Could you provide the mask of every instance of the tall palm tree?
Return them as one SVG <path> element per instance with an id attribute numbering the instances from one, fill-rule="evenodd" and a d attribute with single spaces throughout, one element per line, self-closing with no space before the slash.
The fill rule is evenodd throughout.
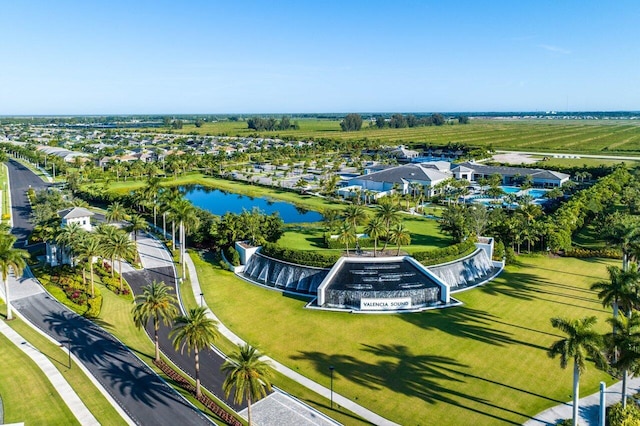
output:
<path id="1" fill-rule="evenodd" d="M 345 244 L 347 258 L 349 255 L 349 243 L 355 243 L 357 238 L 353 227 L 350 223 L 345 221 L 341 226 L 338 231 L 338 236 L 337 238 L 339 243 Z"/>
<path id="2" fill-rule="evenodd" d="M 618 310 L 622 307 L 625 312 L 630 312 L 632 308 L 638 304 L 638 296 L 636 291 L 638 284 L 639 276 L 634 267 L 631 271 L 624 271 L 620 268 L 616 266 L 608 266 L 609 280 L 601 281 L 592 284 L 591 290 L 599 291 L 598 296 L 602 301 L 603 307 L 612 307 L 614 320 L 618 317 Z M 615 334 L 615 327 L 613 331 Z"/>
<path id="3" fill-rule="evenodd" d="M 10 298 L 8 279 L 9 274 L 12 270 L 16 277 L 20 277 L 26 265 L 26 260 L 29 259 L 29 253 L 25 250 L 13 248 L 17 238 L 9 234 L 0 234 L 0 269 L 4 286 L 5 300 L 7 307 L 7 320 L 13 320 Z"/>
<path id="4" fill-rule="evenodd" d="M 270 381 L 272 376 L 271 367 L 267 361 L 260 360 L 260 355 L 257 349 L 247 344 L 243 345 L 239 345 L 237 351 L 230 355 L 221 368 L 222 371 L 228 373 L 222 386 L 227 398 L 235 387 L 234 403 L 239 404 L 246 399 L 248 406 L 248 424 L 251 425 L 251 403 L 265 396 L 271 389 L 271 385 Z"/>
<path id="5" fill-rule="evenodd" d="M 99 236 L 95 234 L 87 234 L 82 240 L 78 246 L 78 255 L 80 256 L 88 262 L 90 271 L 91 293 L 91 297 L 94 297 L 94 258 L 101 256 L 103 252 L 102 242 Z"/>
<path id="6" fill-rule="evenodd" d="M 627 383 L 628 373 L 630 370 L 635 377 L 640 371 L 640 312 L 634 311 L 629 317 L 621 316 L 617 318 L 609 318 L 608 321 L 617 331 L 608 335 L 607 338 L 609 348 L 613 353 L 614 360 L 612 366 L 622 372 L 622 402 L 623 408 L 626 408 L 627 398 Z"/>
<path id="7" fill-rule="evenodd" d="M 180 245 L 180 262 L 182 266 L 182 277 L 186 277 L 186 266 L 184 260 L 186 249 L 186 232 L 191 228 L 196 228 L 198 224 L 198 219 L 196 211 L 193 205 L 187 200 L 184 199 L 177 202 L 174 206 L 174 213 L 179 223 Z"/>
<path id="8" fill-rule="evenodd" d="M 144 217 L 138 214 L 132 214 L 128 219 L 129 224 L 128 228 L 129 232 L 133 232 L 134 238 L 134 242 L 137 242 L 138 231 L 144 231 L 148 229 L 149 225 Z"/>
<path id="9" fill-rule="evenodd" d="M 196 396 L 200 398 L 201 394 L 199 372 L 199 352 L 210 347 L 219 337 L 219 333 L 217 328 L 218 324 L 215 320 L 208 318 L 206 314 L 206 308 L 202 307 L 197 307 L 190 310 L 187 315 L 177 317 L 174 321 L 175 325 L 169 336 L 173 339 L 173 344 L 176 350 L 180 349 L 181 353 L 186 346 L 188 354 L 192 350 L 194 350 L 196 389 Z"/>
<path id="10" fill-rule="evenodd" d="M 133 308 L 132 312 L 135 325 L 139 328 L 146 326 L 147 322 L 152 318 L 154 329 L 155 357 L 156 362 L 160 360 L 159 339 L 158 335 L 160 322 L 170 327 L 174 318 L 178 315 L 177 300 L 173 294 L 170 295 L 171 287 L 166 286 L 164 282 L 159 283 L 155 280 L 150 284 L 143 287 L 143 294 L 136 296 L 135 300 L 136 304 Z"/>
<path id="11" fill-rule="evenodd" d="M 381 218 L 377 217 L 372 217 L 369 221 L 366 226 L 365 231 L 370 238 L 373 238 L 374 242 L 374 257 L 376 256 L 378 239 L 385 233 L 385 227 L 384 223 Z"/>
<path id="12" fill-rule="evenodd" d="M 574 365 L 573 378 L 573 426 L 577 426 L 579 399 L 579 386 L 580 374 L 586 370 L 586 358 L 588 356 L 595 360 L 597 365 L 605 365 L 605 360 L 601 351 L 602 347 L 602 336 L 592 329 L 598 318 L 594 316 L 571 320 L 557 317 L 551 318 L 551 323 L 553 327 L 558 329 L 565 333 L 567 337 L 553 343 L 548 352 L 549 357 L 554 358 L 560 355 L 560 364 L 561 368 L 565 369 L 572 358 Z"/>
<path id="13" fill-rule="evenodd" d="M 397 256 L 399 256 L 401 246 L 410 244 L 411 238 L 409 231 L 405 228 L 403 224 L 398 224 L 391 230 L 390 237 L 390 241 L 397 244 Z"/>
<path id="14" fill-rule="evenodd" d="M 105 217 L 109 222 L 116 222 L 121 221 L 126 219 L 128 215 L 126 209 L 122 203 L 117 201 L 110 204 L 108 208 Z"/>
<path id="15" fill-rule="evenodd" d="M 361 206 L 355 205 L 350 205 L 344 210 L 343 214 L 346 221 L 350 222 L 354 229 L 359 225 L 364 222 L 367 218 L 366 212 Z"/>
<path id="16" fill-rule="evenodd" d="M 111 225 L 103 223 L 94 228 L 95 233 L 98 237 L 100 244 L 102 253 L 100 254 L 103 256 L 110 259 L 111 269 L 111 277 L 114 278 L 115 260 L 115 254 L 109 242 L 110 241 L 115 238 L 116 233 L 120 232 L 118 229 Z"/>
<path id="17" fill-rule="evenodd" d="M 134 257 L 137 251 L 135 243 L 130 239 L 127 233 L 120 231 L 113 234 L 110 239 L 106 241 L 105 248 L 106 252 L 114 258 L 117 258 L 119 263 L 119 287 L 121 293 L 123 290 L 122 263 L 124 258 Z"/>
<path id="18" fill-rule="evenodd" d="M 399 210 L 398 205 L 390 201 L 384 201 L 379 204 L 376 216 L 380 218 L 383 222 L 385 226 L 385 243 L 383 249 L 384 252 L 386 250 L 389 238 L 389 234 L 392 225 L 398 222 L 399 218 Z"/>
<path id="19" fill-rule="evenodd" d="M 73 255 L 76 254 L 79 244 L 87 232 L 86 230 L 82 228 L 80 224 L 74 222 L 67 225 L 60 229 L 56 237 L 56 242 L 60 247 L 63 250 L 68 253 L 70 262 L 73 267 Z"/>

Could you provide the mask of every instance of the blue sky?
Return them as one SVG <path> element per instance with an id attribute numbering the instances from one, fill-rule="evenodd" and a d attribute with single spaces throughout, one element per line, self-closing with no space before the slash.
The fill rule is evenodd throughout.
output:
<path id="1" fill-rule="evenodd" d="M 317 112 L 387 112 L 640 110 L 640 3 L 636 1 L 384 1 L 223 1 L 55 1 L 0 1 L 0 114 L 271 113 Z"/>

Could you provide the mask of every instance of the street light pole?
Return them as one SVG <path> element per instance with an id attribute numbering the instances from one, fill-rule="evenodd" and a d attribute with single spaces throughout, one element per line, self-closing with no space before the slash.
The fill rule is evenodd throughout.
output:
<path id="1" fill-rule="evenodd" d="M 200 296 L 200 307 L 203 307 L 204 304 L 203 299 L 204 294 L 201 291 Z"/>
<path id="2" fill-rule="evenodd" d="M 335 368 L 332 364 L 330 367 L 329 365 L 330 375 L 330 394 L 331 408 L 333 408 L 333 373 Z"/>
<path id="3" fill-rule="evenodd" d="M 605 426 L 606 401 L 605 388 L 606 390 L 606 383 L 604 382 L 600 382 L 600 401 L 599 420 L 598 425 L 601 426 Z"/>

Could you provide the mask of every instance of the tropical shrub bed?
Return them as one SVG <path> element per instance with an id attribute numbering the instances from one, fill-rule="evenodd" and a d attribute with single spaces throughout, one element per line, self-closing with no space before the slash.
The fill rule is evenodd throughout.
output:
<path id="1" fill-rule="evenodd" d="M 413 253 L 413 258 L 426 266 L 448 262 L 472 253 L 476 249 L 475 245 L 475 241 L 471 239 L 466 239 L 468 240 L 447 247 Z"/>
<path id="2" fill-rule="evenodd" d="M 573 248 L 564 252 L 564 256 L 568 257 L 583 258 L 594 258 L 596 257 L 601 258 L 618 259 L 622 259 L 622 254 L 619 250 L 611 248 L 593 249 L 581 248 L 577 247 L 573 247 Z"/>
<path id="3" fill-rule="evenodd" d="M 284 261 L 292 263 L 324 268 L 330 268 L 341 257 L 341 253 L 303 250 L 298 250 L 282 247 L 271 243 L 263 244 L 262 253 L 267 256 Z"/>
<path id="4" fill-rule="evenodd" d="M 39 280 L 46 289 L 59 301 L 72 310 L 80 315 L 92 318 L 98 317 L 102 306 L 102 296 L 99 288 L 94 287 L 94 297 L 90 297 L 90 284 L 87 279 L 86 286 L 83 282 L 81 273 L 75 269 L 68 266 L 63 266 L 56 268 L 35 268 L 34 271 Z"/>

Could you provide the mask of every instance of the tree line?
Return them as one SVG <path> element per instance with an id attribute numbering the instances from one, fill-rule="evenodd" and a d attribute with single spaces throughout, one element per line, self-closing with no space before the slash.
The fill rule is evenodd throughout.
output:
<path id="1" fill-rule="evenodd" d="M 256 117 L 258 116 L 247 119 L 247 124 L 248 128 L 258 131 L 274 131 L 279 130 L 281 131 L 293 129 L 296 130 L 300 128 L 298 122 L 291 122 L 290 117 L 284 116 L 279 120 L 272 117 L 268 118 Z"/>

